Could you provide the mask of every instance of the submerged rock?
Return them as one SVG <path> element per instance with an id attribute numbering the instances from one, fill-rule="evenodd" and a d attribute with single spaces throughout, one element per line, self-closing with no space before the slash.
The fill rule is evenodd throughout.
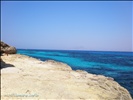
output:
<path id="1" fill-rule="evenodd" d="M 3 54 L 1 53 L 12 54 L 16 54 L 17 52 L 16 48 L 12 46 L 10 46 L 7 44 L 1 41 L 1 48 L 0 53 Z"/>

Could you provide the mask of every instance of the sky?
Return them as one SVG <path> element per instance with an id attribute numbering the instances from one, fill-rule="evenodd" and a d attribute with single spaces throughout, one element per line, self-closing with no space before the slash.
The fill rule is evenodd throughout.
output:
<path id="1" fill-rule="evenodd" d="M 132 18 L 133 10 L 132 12 L 133 6 L 133 1 L 1 1 L 1 40 L 10 45 L 14 46 L 18 49 L 47 49 L 70 50 L 84 50 L 107 51 L 133 51 L 133 46 L 132 48 L 133 43 L 132 39 L 133 39 L 132 25 L 133 21 Z"/>

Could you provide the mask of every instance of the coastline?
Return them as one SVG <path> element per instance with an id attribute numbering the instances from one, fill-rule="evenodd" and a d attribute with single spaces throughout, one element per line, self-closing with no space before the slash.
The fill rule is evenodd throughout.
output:
<path id="1" fill-rule="evenodd" d="M 50 60 L 44 62 L 34 58 L 23 55 L 17 54 L 11 54 L 7 56 L 6 55 L 2 56 L 1 55 L 2 60 L 1 77 L 1 98 L 2 100 L 15 99 L 25 99 L 29 98 L 36 99 L 73 99 L 104 100 L 115 100 L 113 99 L 120 100 L 132 100 L 131 96 L 127 90 L 121 86 L 111 78 L 100 75 L 96 75 L 88 73 L 85 71 L 78 70 L 76 71 L 72 70 L 71 67 L 66 64 L 63 63 Z"/>

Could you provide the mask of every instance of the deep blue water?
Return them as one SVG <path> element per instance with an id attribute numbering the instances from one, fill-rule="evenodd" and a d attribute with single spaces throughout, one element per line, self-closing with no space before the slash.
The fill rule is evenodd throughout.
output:
<path id="1" fill-rule="evenodd" d="M 104 75 L 109 77 L 113 77 L 116 82 L 117 80 L 117 82 L 128 90 L 132 96 L 133 98 L 133 52 L 117 52 L 99 51 L 76 51 L 58 50 L 30 50 L 18 49 L 18 54 L 22 54 L 30 56 L 44 61 L 47 60 L 54 60 L 66 63 L 71 66 L 73 70 L 78 70 L 76 69 L 84 70 L 90 73 L 97 74 L 99 74 Z"/>

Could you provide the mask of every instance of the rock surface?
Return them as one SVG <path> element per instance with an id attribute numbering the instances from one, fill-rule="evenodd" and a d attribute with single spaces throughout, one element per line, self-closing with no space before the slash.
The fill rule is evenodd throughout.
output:
<path id="1" fill-rule="evenodd" d="M 3 56 L 2 57 L 2 62 L 4 62 L 3 66 L 1 70 L 1 99 L 4 100 L 26 100 L 24 99 L 29 100 L 27 99 L 34 100 L 52 100 L 50 99 L 57 100 L 63 100 L 61 99 L 70 100 L 120 100 L 132 100 L 132 99 L 128 91 L 112 79 L 114 78 L 110 78 L 100 75 L 96 75 L 88 73 L 85 71 L 80 70 L 74 71 L 71 68 L 71 67 L 66 64 L 58 62 L 52 60 L 46 61 L 44 62 L 27 56 L 16 54 L 15 55 Z"/>
<path id="2" fill-rule="evenodd" d="M 7 44 L 1 41 L 1 48 L 0 52 L 2 53 L 11 54 L 16 54 L 17 51 L 15 47 L 11 46 L 10 46 Z"/>

